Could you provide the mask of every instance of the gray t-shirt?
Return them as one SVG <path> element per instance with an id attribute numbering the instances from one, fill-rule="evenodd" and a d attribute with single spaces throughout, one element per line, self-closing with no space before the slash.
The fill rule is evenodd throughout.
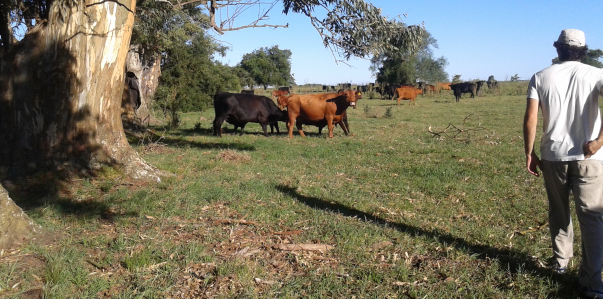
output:
<path id="1" fill-rule="evenodd" d="M 530 81 L 527 94 L 527 99 L 534 99 L 539 101 L 543 116 L 543 134 L 540 147 L 542 159 L 550 161 L 569 161 L 584 160 L 583 144 L 598 137 L 601 126 L 601 117 L 598 100 L 603 82 L 603 69 L 596 68 L 576 61 L 567 61 L 555 64 L 535 74 Z M 594 154 L 590 159 L 603 160 L 603 149 Z"/>

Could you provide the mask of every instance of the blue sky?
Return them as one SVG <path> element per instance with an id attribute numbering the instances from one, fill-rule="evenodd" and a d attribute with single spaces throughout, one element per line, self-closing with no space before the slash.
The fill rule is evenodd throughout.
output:
<path id="1" fill-rule="evenodd" d="M 423 23 L 426 28 L 438 42 L 439 48 L 434 50 L 435 57 L 445 56 L 449 63 L 446 69 L 450 77 L 460 73 L 462 80 L 486 79 L 493 74 L 497 80 L 505 80 L 516 74 L 526 81 L 534 73 L 550 65 L 556 54 L 553 44 L 562 29 L 570 28 L 583 30 L 586 35 L 586 42 L 590 49 L 603 49 L 603 19 L 600 15 L 603 4 L 602 0 L 494 1 L 471 1 L 467 0 L 453 1 L 405 1 L 365 0 L 382 9 L 384 15 L 390 18 L 401 16 L 404 23 L 411 25 Z M 292 50 L 292 70 L 297 84 L 315 83 L 331 85 L 346 82 L 358 84 L 375 82 L 369 68 L 370 64 L 368 60 L 354 58 L 346 62 L 353 67 L 336 62 L 330 50 L 324 47 L 318 34 L 305 16 L 291 13 L 287 16 L 282 14 L 282 7 L 276 6 L 270 14 L 269 24 L 289 24 L 289 28 L 252 28 L 229 32 L 222 35 L 214 34 L 215 38 L 231 48 L 225 57 L 218 59 L 231 66 L 239 63 L 243 55 L 259 48 L 278 45 L 280 49 Z M 237 19 L 238 25 L 244 25 L 246 20 L 257 16 L 258 11 L 256 7 Z"/>

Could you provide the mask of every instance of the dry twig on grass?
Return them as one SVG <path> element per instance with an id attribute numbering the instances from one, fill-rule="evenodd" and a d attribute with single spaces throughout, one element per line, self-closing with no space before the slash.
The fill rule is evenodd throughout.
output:
<path id="1" fill-rule="evenodd" d="M 147 129 L 147 131 L 151 133 L 151 136 L 149 136 L 145 138 L 143 137 L 139 142 L 142 148 L 145 153 L 149 153 L 158 151 L 166 146 L 166 145 L 167 144 L 159 142 L 166 138 L 165 137 L 165 130 L 163 133 L 157 140 L 153 141 L 152 136 L 159 136 L 154 131 Z M 145 139 L 147 143 L 145 146 Z"/>
<path id="2" fill-rule="evenodd" d="M 473 114 L 469 114 L 471 115 L 466 116 L 463 122 L 461 127 L 458 127 L 451 123 L 449 123 L 447 127 L 442 131 L 437 132 L 432 130 L 432 126 L 429 126 L 428 131 L 430 133 L 439 140 L 449 139 L 467 142 L 469 142 L 474 132 L 479 131 L 485 130 L 485 128 L 480 126 L 473 128 L 465 128 L 465 125 L 468 119 L 470 119 Z"/>

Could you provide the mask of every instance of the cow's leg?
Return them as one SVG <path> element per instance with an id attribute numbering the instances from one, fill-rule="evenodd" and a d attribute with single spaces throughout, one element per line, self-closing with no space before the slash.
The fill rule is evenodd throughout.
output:
<path id="1" fill-rule="evenodd" d="M 322 129 L 323 131 L 324 126 L 318 126 L 318 133 L 321 134 L 322 134 Z"/>
<path id="2" fill-rule="evenodd" d="M 214 120 L 213 125 L 214 135 L 220 137 L 222 137 L 221 132 L 221 127 L 224 120 L 224 117 L 216 117 Z"/>
<path id="3" fill-rule="evenodd" d="M 301 121 L 296 121 L 296 126 L 298 130 L 298 131 L 302 137 L 306 137 L 303 131 L 303 125 Z"/>
<path id="4" fill-rule="evenodd" d="M 276 128 L 277 135 L 278 134 L 280 134 L 279 129 L 278 122 L 271 122 L 270 124 L 271 134 L 274 134 L 274 129 Z"/>
<path id="5" fill-rule="evenodd" d="M 293 138 L 293 133 L 292 135 L 293 129 L 293 124 L 291 120 L 290 119 L 287 123 L 287 127 L 290 139 L 291 138 Z"/>
<path id="6" fill-rule="evenodd" d="M 333 138 L 334 125 L 333 124 L 333 115 L 326 115 L 327 124 L 329 132 L 329 138 Z"/>
<path id="7" fill-rule="evenodd" d="M 344 132 L 346 136 L 347 136 L 349 132 L 348 129 L 347 125 L 345 124 L 343 119 L 341 120 L 340 120 L 339 124 L 342 129 Z"/>
<path id="8" fill-rule="evenodd" d="M 264 122 L 260 123 L 260 124 L 263 130 L 265 138 L 266 137 L 268 136 L 267 129 L 268 124 L 267 122 Z"/>
<path id="9" fill-rule="evenodd" d="M 239 135 L 242 136 L 243 134 L 244 128 L 246 124 L 243 124 L 239 127 L 241 127 L 241 131 Z M 236 135 L 236 127 L 235 130 L 234 134 Z"/>
<path id="10" fill-rule="evenodd" d="M 341 124 L 342 129 L 344 129 L 344 133 L 347 135 L 349 134 L 350 130 L 349 124 L 348 122 L 347 115 L 342 119 Z"/>

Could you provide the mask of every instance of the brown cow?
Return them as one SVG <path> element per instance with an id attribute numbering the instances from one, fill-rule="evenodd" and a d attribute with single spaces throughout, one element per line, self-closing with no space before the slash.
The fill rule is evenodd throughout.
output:
<path id="1" fill-rule="evenodd" d="M 289 132 L 289 137 L 293 139 L 293 124 L 299 117 L 300 123 L 316 124 L 325 121 L 329 131 L 329 138 L 333 138 L 334 123 L 338 123 L 342 122 L 342 114 L 349 106 L 356 107 L 356 103 L 359 95 L 353 91 L 345 91 L 338 93 L 311 94 L 307 95 L 291 95 L 287 100 L 288 113 L 289 119 L 287 125 Z M 298 129 L 301 136 L 305 138 L 305 134 L 298 124 Z"/>
<path id="2" fill-rule="evenodd" d="M 402 86 L 404 87 L 397 88 L 396 91 L 397 96 L 398 94 L 398 98 L 397 102 L 399 106 L 400 105 L 400 101 L 403 100 L 409 100 L 409 106 L 413 101 L 416 106 L 416 96 L 423 93 L 423 90 L 412 87 Z"/>
<path id="3" fill-rule="evenodd" d="M 272 91 L 272 96 L 275 97 L 285 96 L 289 95 L 289 92 L 285 90 L 276 90 Z"/>
<path id="4" fill-rule="evenodd" d="M 322 130 L 327 124 L 326 119 L 318 121 L 312 121 L 299 117 L 296 121 L 296 125 L 298 130 L 302 130 L 302 125 L 312 125 L 317 126 L 319 130 L 319 134 L 321 134 Z M 349 125 L 346 111 L 342 111 L 341 118 L 339 122 L 334 121 L 333 125 L 339 125 L 347 136 L 349 132 Z M 287 96 L 281 95 L 277 97 L 278 107 L 283 111 L 287 106 L 289 97 Z M 362 99 L 362 92 L 357 90 L 354 94 L 357 100 Z M 338 93 L 341 95 L 344 94 L 344 90 L 340 90 Z"/>
<path id="5" fill-rule="evenodd" d="M 437 83 L 436 89 L 438 92 L 442 90 L 451 90 L 451 83 Z"/>

